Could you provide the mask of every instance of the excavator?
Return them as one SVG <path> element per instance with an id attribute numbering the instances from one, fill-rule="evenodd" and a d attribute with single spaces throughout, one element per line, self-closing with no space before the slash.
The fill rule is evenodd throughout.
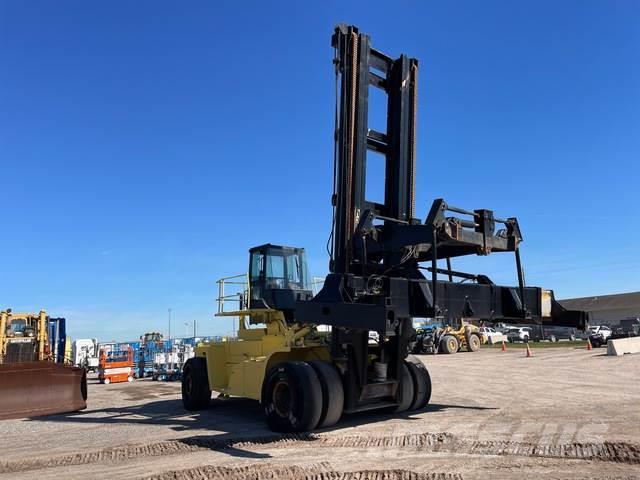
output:
<path id="1" fill-rule="evenodd" d="M 218 316 L 239 318 L 237 340 L 198 345 L 195 356 L 183 366 L 182 401 L 188 411 L 208 408 L 213 390 L 223 400 L 230 396 L 244 396 L 259 401 L 269 427 L 277 432 L 299 432 L 332 426 L 345 414 L 374 410 L 400 412 L 423 409 L 431 399 L 432 383 L 427 367 L 409 352 L 409 343 L 414 337 L 413 318 L 433 318 L 446 325 L 475 320 L 562 325 L 585 329 L 589 318 L 587 312 L 566 310 L 554 298 L 552 290 L 525 285 L 519 248 L 523 239 L 516 217 L 500 218 L 489 209 L 463 209 L 437 198 L 422 221 L 415 206 L 418 61 L 405 55 L 393 58 L 372 47 L 370 37 L 354 26 L 338 25 L 332 37 L 337 87 L 333 194 L 331 198 L 333 217 L 329 242 L 329 272 L 320 291 L 314 296 L 304 249 L 268 244 L 250 249 L 248 274 L 226 279 L 241 284 L 232 310 L 225 310 L 225 279 L 220 280 Z M 498 252 L 514 254 L 517 286 L 498 286 L 488 276 L 453 270 L 452 260 L 469 255 L 484 256 Z M 371 151 L 385 157 L 383 203 L 366 200 L 367 160 Z M 369 90 L 375 88 L 387 96 L 386 132 L 378 131 L 369 126 Z M 328 332 L 319 330 L 320 325 L 330 327 Z M 370 332 L 378 333 L 372 342 Z"/>
<path id="2" fill-rule="evenodd" d="M 66 363 L 63 333 L 65 324 L 65 318 L 50 318 L 43 309 L 38 313 L 17 313 L 8 309 L 0 312 L 0 419 L 31 417 L 77 411 L 86 408 L 87 390 L 86 373 L 84 369 L 72 366 Z"/>

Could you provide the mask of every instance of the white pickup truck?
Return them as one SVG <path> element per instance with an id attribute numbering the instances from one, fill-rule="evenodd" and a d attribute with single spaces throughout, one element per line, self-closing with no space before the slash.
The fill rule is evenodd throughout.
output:
<path id="1" fill-rule="evenodd" d="M 607 341 L 611 336 L 613 332 L 609 327 L 605 326 L 589 326 L 589 340 L 592 345 L 597 348 L 607 343 Z"/>
<path id="2" fill-rule="evenodd" d="M 590 326 L 589 329 L 589 334 L 592 335 L 598 335 L 602 336 L 605 340 L 612 335 L 612 331 L 609 327 L 605 326 Z"/>
<path id="3" fill-rule="evenodd" d="M 485 338 L 487 343 L 491 344 L 495 344 L 500 343 L 504 340 L 506 341 L 506 336 L 502 333 L 491 327 L 479 327 L 479 333 Z"/>

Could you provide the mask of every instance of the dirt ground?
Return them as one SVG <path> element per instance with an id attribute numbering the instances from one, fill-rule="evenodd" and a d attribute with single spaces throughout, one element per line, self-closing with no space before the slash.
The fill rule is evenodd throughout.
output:
<path id="1" fill-rule="evenodd" d="M 526 358 L 523 350 L 486 349 L 479 352 L 420 357 L 430 371 L 434 383 L 431 403 L 425 410 L 399 416 L 368 413 L 344 417 L 337 426 L 305 435 L 289 436 L 276 435 L 266 429 L 257 403 L 241 399 L 214 401 L 211 409 L 195 415 L 182 409 L 178 383 L 158 383 L 145 379 L 129 384 L 98 385 L 93 379 L 89 386 L 88 410 L 78 413 L 25 420 L 0 421 L 0 479 L 127 478 L 185 479 L 218 478 L 409 479 L 562 478 L 619 479 L 640 478 L 640 355 L 608 358 L 603 350 L 567 347 L 534 350 L 534 358 Z"/>

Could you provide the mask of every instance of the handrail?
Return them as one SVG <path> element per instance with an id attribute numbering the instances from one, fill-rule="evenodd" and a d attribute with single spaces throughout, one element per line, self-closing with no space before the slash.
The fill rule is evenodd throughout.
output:
<path id="1" fill-rule="evenodd" d="M 248 274 L 241 274 L 224 277 L 216 281 L 218 288 L 218 296 L 216 300 L 218 304 L 218 313 L 225 313 L 225 301 L 229 302 L 230 301 L 238 302 L 238 308 L 235 310 L 244 310 L 248 308 L 249 291 L 250 287 L 249 283 Z M 239 285 L 243 286 L 242 291 L 238 291 L 229 294 L 225 294 L 225 285 Z M 244 278 L 244 281 L 236 281 L 240 278 Z"/>

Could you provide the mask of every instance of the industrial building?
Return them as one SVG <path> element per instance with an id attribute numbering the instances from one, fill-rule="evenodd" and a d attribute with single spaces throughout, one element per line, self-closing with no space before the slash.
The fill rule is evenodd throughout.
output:
<path id="1" fill-rule="evenodd" d="M 560 300 L 560 303 L 567 309 L 574 309 L 587 311 L 591 313 L 591 324 L 598 324 L 611 326 L 619 323 L 621 319 L 632 318 L 640 318 L 640 291 L 634 292 L 606 295 L 594 296 Z"/>

